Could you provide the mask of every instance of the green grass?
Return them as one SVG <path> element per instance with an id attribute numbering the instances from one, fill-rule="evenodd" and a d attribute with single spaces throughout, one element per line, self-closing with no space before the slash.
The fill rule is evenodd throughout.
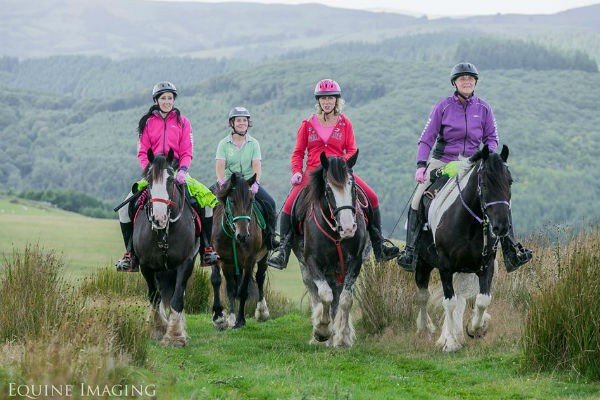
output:
<path id="1" fill-rule="evenodd" d="M 491 308 L 494 318 L 492 332 L 479 341 L 468 340 L 462 350 L 453 354 L 443 354 L 432 342 L 414 338 L 414 324 L 408 332 L 397 332 L 387 329 L 380 335 L 367 335 L 359 322 L 356 343 L 351 349 L 334 349 L 308 344 L 311 331 L 309 317 L 299 312 L 292 312 L 260 324 L 251 317 L 243 329 L 220 332 L 213 329 L 209 314 L 187 315 L 187 330 L 192 340 L 186 348 L 165 348 L 153 342 L 144 354 L 146 362 L 143 366 L 128 366 L 121 376 L 123 382 L 135 385 L 156 385 L 156 398 L 165 399 L 482 399 L 600 399 L 600 384 L 574 380 L 567 372 L 525 372 L 517 334 L 513 334 L 515 321 L 510 309 L 494 303 Z M 5 227 L 0 234 L 0 250 L 9 258 L 13 248 L 24 248 L 26 243 L 39 242 L 40 246 L 65 253 L 65 275 L 70 279 L 81 278 L 108 264 L 121 253 L 121 239 L 117 221 L 96 220 L 26 202 L 17 204 L 6 198 L 0 198 L 0 226 Z M 294 261 L 286 271 L 270 271 L 271 288 L 297 302 L 304 292 L 298 267 Z M 144 297 L 140 294 L 133 299 L 108 297 L 112 306 L 137 315 L 136 322 L 144 318 Z M 32 377 L 52 376 L 53 364 L 36 362 L 37 371 Z M 10 378 L 10 367 L 5 364 L 0 369 L 0 376 Z M 95 382 L 109 382 L 107 375 L 99 374 Z M 79 336 L 74 326 L 71 337 L 76 342 Z M 90 293 L 88 304 L 96 305 L 95 298 Z M 65 357 L 73 357 L 65 348 Z"/>
<path id="2" fill-rule="evenodd" d="M 460 354 L 444 355 L 430 342 L 419 342 L 411 336 L 388 338 L 365 338 L 360 335 L 356 345 L 350 349 L 334 349 L 308 344 L 311 328 L 308 316 L 292 313 L 261 324 L 252 319 L 244 329 L 233 331 L 217 332 L 212 327 L 209 315 L 188 316 L 188 330 L 193 336 L 188 347 L 181 349 L 167 349 L 153 344 L 149 351 L 150 367 L 136 370 L 141 382 L 156 385 L 158 398 L 175 399 L 453 399 L 597 399 L 600 394 L 600 386 L 595 384 L 568 383 L 559 376 L 543 375 L 519 375 L 519 354 L 516 347 L 498 352 L 493 346 L 483 349 L 472 340 Z"/>
<path id="3" fill-rule="evenodd" d="M 0 253 L 9 257 L 13 249 L 21 249 L 31 243 L 39 243 L 43 248 L 52 249 L 64 256 L 65 267 L 64 272 L 66 279 L 75 282 L 87 277 L 99 268 L 110 266 L 123 254 L 123 243 L 118 221 L 92 218 L 46 206 L 36 202 L 0 196 L 0 226 L 10 228 L 0 230 Z M 283 271 L 268 269 L 269 282 L 273 290 L 283 293 L 297 306 L 305 292 L 297 261 L 292 255 L 288 268 Z M 303 304 L 307 304 L 307 298 Z"/>

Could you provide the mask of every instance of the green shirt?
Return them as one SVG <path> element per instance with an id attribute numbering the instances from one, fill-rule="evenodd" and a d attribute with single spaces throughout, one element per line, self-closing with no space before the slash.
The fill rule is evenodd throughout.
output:
<path id="1" fill-rule="evenodd" d="M 245 136 L 245 142 L 240 149 L 233 143 L 231 134 L 230 134 L 219 142 L 216 153 L 216 160 L 225 160 L 225 178 L 228 179 L 232 173 L 237 172 L 241 173 L 245 179 L 251 178 L 254 173 L 252 166 L 252 160 L 261 160 L 261 154 L 259 142 L 247 133 Z"/>

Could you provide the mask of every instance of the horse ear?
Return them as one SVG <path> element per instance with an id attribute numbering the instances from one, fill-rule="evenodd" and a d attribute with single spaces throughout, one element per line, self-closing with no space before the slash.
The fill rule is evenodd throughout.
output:
<path id="1" fill-rule="evenodd" d="M 482 156 L 483 160 L 486 160 L 488 157 L 490 153 L 488 145 L 487 144 L 483 146 L 482 152 Z"/>
<path id="2" fill-rule="evenodd" d="M 252 177 L 247 180 L 248 185 L 251 186 L 256 182 L 256 176 L 257 178 L 256 172 Z"/>
<path id="3" fill-rule="evenodd" d="M 503 161 L 506 162 L 509 155 L 509 150 L 508 146 L 504 145 L 503 145 L 500 156 Z"/>
<path id="4" fill-rule="evenodd" d="M 329 163 L 326 155 L 325 152 L 321 152 L 320 157 L 321 164 L 325 170 L 329 168 Z"/>
<path id="5" fill-rule="evenodd" d="M 172 149 L 170 149 L 167 156 L 167 161 L 168 165 L 169 163 L 170 165 L 174 158 L 174 150 Z"/>
<path id="6" fill-rule="evenodd" d="M 154 154 L 151 148 L 149 148 L 147 152 L 147 157 L 150 163 L 153 163 L 154 159 Z"/>
<path id="7" fill-rule="evenodd" d="M 357 149 L 357 150 L 354 155 L 353 155 L 348 159 L 347 164 L 350 169 L 352 169 L 355 164 L 356 163 L 359 152 L 359 149 Z"/>
<path id="8" fill-rule="evenodd" d="M 232 187 L 236 184 L 237 180 L 237 175 L 238 174 L 234 173 L 230 176 L 230 187 Z"/>

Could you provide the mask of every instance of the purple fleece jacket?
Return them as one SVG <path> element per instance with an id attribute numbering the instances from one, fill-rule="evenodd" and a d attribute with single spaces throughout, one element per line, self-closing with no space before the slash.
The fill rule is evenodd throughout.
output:
<path id="1" fill-rule="evenodd" d="M 494 115 L 490 106 L 486 101 L 474 95 L 467 99 L 465 106 L 461 103 L 458 97 L 455 93 L 454 95 L 440 100 L 433 109 L 418 142 L 417 161 L 418 166 L 424 166 L 433 150 L 432 157 L 445 162 L 457 160 L 460 155 L 468 157 L 475 153 L 479 148 L 480 144 L 487 144 L 491 151 L 495 151 L 499 142 Z"/>

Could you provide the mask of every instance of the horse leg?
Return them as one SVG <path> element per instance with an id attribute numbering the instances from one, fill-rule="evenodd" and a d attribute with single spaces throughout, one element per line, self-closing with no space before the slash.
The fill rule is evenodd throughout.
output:
<path id="1" fill-rule="evenodd" d="M 262 259 L 258 261 L 257 267 L 256 278 L 259 294 L 257 305 L 255 312 L 255 318 L 258 322 L 262 322 L 268 320 L 270 316 L 269 311 L 266 300 L 264 296 L 264 284 L 266 276 L 267 264 L 266 262 L 267 258 L 266 254 Z"/>
<path id="2" fill-rule="evenodd" d="M 150 303 L 150 307 L 147 314 L 146 321 L 151 324 L 150 336 L 152 340 L 161 340 L 166 330 L 167 320 L 162 317 L 159 311 L 159 305 L 161 301 L 160 295 L 156 285 L 156 279 L 154 271 L 143 266 L 139 266 L 142 274 L 146 281 L 148 288 L 148 299 Z"/>
<path id="3" fill-rule="evenodd" d="M 242 267 L 242 279 L 241 283 L 239 287 L 239 302 L 236 320 L 233 329 L 237 329 L 242 327 L 246 325 L 245 314 L 245 304 L 248 297 L 249 286 L 251 279 L 252 275 L 252 271 L 255 261 L 253 260 L 249 260 L 247 265 Z"/>
<path id="4" fill-rule="evenodd" d="M 479 293 L 477 294 L 471 321 L 467 328 L 467 334 L 472 338 L 482 338 L 487 332 L 489 325 L 490 316 L 487 312 L 487 308 L 491 302 L 491 283 L 493 275 L 497 263 L 494 259 L 482 273 L 478 274 L 479 280 Z"/>
<path id="5" fill-rule="evenodd" d="M 219 265 L 214 265 L 210 268 L 212 268 L 211 278 L 211 282 L 213 290 L 213 303 L 212 312 L 213 310 L 212 322 L 214 327 L 219 330 L 224 330 L 228 327 L 226 319 L 223 313 L 223 307 L 221 303 L 220 297 L 221 277 L 221 270 Z"/>
<path id="6" fill-rule="evenodd" d="M 418 257 L 416 261 L 415 281 L 418 289 L 416 296 L 416 300 L 418 309 L 417 326 L 417 335 L 425 338 L 430 339 L 435 332 L 436 328 L 429 315 L 427 309 L 427 304 L 430 297 L 430 293 L 428 289 L 431 273 L 433 268 Z"/>
<path id="7" fill-rule="evenodd" d="M 362 262 L 362 256 L 359 254 L 358 258 L 348 263 L 347 270 L 344 283 L 340 293 L 335 292 L 338 300 L 336 312 L 334 314 L 332 346 L 336 347 L 351 347 L 356 337 L 351 315 L 351 310 L 353 303 L 353 288 L 361 268 Z"/>
<path id="8" fill-rule="evenodd" d="M 452 280 L 452 272 L 446 262 L 440 256 L 440 266 L 439 270 L 444 294 L 444 298 L 442 302 L 445 314 L 441 335 L 436 344 L 441 345 L 444 352 L 451 352 L 459 350 L 462 346 L 457 338 L 456 333 L 458 329 L 462 330 L 462 326 L 457 328 L 456 314 L 455 313 L 458 301 L 453 289 Z"/>
<path id="9" fill-rule="evenodd" d="M 322 273 L 315 267 L 310 267 L 314 264 L 314 260 L 307 260 L 307 264 L 313 277 L 313 281 L 317 289 L 317 294 L 318 302 L 312 311 L 313 337 L 310 343 L 319 343 L 326 342 L 331 336 L 331 329 L 330 325 L 331 321 L 330 314 L 330 309 L 333 298 L 333 292 Z"/>
<path id="10" fill-rule="evenodd" d="M 236 323 L 235 308 L 235 304 L 237 288 L 238 279 L 232 271 L 224 271 L 225 278 L 226 282 L 226 288 L 228 300 L 228 306 L 227 325 L 232 328 Z"/>
<path id="11" fill-rule="evenodd" d="M 179 347 L 183 347 L 187 345 L 189 339 L 185 328 L 184 305 L 184 295 L 187 282 L 193 271 L 193 259 L 188 259 L 176 269 L 176 273 L 171 281 L 173 284 L 173 292 L 170 303 L 171 312 L 169 318 L 169 322 L 167 327 L 167 331 L 163 337 L 161 344 L 166 345 L 173 345 Z"/>

